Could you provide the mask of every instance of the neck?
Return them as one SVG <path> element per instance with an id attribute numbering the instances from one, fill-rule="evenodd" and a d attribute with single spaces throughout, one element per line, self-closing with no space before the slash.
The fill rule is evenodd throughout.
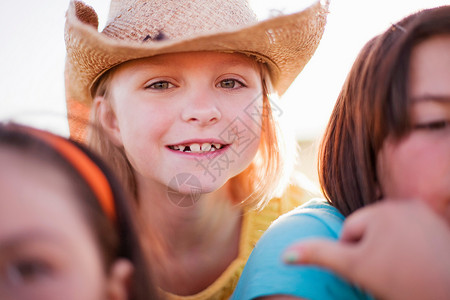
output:
<path id="1" fill-rule="evenodd" d="M 197 201 L 193 205 L 185 207 L 176 205 L 174 198 L 187 197 L 192 197 L 189 195 L 169 195 L 166 186 L 148 182 L 143 184 L 139 183 L 139 201 L 140 211 L 145 220 L 154 220 L 150 223 L 157 225 L 157 228 L 153 229 L 159 231 L 166 238 L 170 247 L 183 252 L 193 247 L 198 248 L 208 243 L 212 234 L 223 233 L 227 231 L 227 224 L 234 223 L 232 221 L 239 218 L 240 210 L 233 205 L 227 191 L 228 189 L 226 185 L 214 192 L 195 196 Z"/>
<path id="2" fill-rule="evenodd" d="M 164 245 L 164 257 L 168 262 L 163 262 L 163 270 L 157 272 L 162 281 L 161 286 L 164 290 L 181 295 L 189 295 L 201 291 L 217 279 L 233 260 L 238 256 L 240 232 L 241 210 L 232 204 L 232 200 L 229 195 L 227 184 L 215 192 L 199 195 L 198 201 L 188 207 L 181 207 L 174 204 L 167 192 L 167 186 L 155 184 L 154 182 L 139 182 L 139 209 L 144 221 L 149 229 L 153 231 L 152 236 L 157 236 L 162 238 Z M 196 283 L 192 284 L 192 278 L 197 278 Z"/>

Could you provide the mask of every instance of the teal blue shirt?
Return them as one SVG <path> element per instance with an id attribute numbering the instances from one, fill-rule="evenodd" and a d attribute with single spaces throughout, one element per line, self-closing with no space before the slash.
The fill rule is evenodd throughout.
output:
<path id="1" fill-rule="evenodd" d="M 309 266 L 285 265 L 281 259 L 283 251 L 293 243 L 310 238 L 321 238 L 338 239 L 345 217 L 336 209 L 321 199 L 313 199 L 276 220 L 263 235 L 252 252 L 244 269 L 237 286 L 231 299 L 244 300 L 271 295 L 289 295 L 313 300 L 338 299 L 348 300 L 357 299 L 373 299 L 371 296 L 361 290 L 330 271 L 316 266 Z"/>

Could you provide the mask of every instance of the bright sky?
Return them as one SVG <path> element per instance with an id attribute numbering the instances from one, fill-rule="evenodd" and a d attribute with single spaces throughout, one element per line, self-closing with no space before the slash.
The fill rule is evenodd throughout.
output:
<path id="1" fill-rule="evenodd" d="M 69 134 L 65 116 L 64 85 L 63 75 L 65 54 L 63 35 L 65 12 L 68 6 L 69 0 L 1 0 L 0 5 L 0 88 L 0 120 L 14 120 L 54 131 L 65 135 Z M 327 121 L 339 91 L 355 57 L 365 42 L 388 27 L 393 22 L 419 9 L 444 5 L 450 5 L 450 0 L 336 0 L 332 0 L 326 31 L 315 55 L 282 99 L 282 110 L 292 129 L 299 139 L 315 139 L 320 135 Z M 298 10 L 307 5 L 312 0 L 249 0 L 259 16 L 263 18 L 275 10 L 287 13 Z M 86 0 L 97 12 L 100 18 L 100 29 L 104 25 L 109 6 L 109 0 Z"/>

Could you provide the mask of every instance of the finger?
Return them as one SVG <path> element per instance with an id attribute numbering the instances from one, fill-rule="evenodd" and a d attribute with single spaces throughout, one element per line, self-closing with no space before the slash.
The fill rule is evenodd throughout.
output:
<path id="1" fill-rule="evenodd" d="M 352 214 L 345 220 L 341 234 L 340 240 L 344 242 L 357 242 L 361 240 L 368 230 L 368 226 L 373 226 L 377 224 L 376 228 L 381 228 L 380 226 L 382 222 L 391 219 L 396 219 L 396 216 L 399 209 L 404 210 L 404 206 L 412 207 L 413 205 L 411 200 L 395 201 L 389 201 L 383 200 L 383 201 L 372 204 L 357 210 L 357 211 Z M 417 205 L 425 205 L 417 200 Z M 382 215 L 383 220 L 379 219 Z"/>
<path id="2" fill-rule="evenodd" d="M 357 213 L 349 216 L 344 223 L 341 233 L 340 240 L 343 242 L 348 242 L 352 243 L 359 242 L 362 238 L 366 230 L 369 223 L 370 216 L 370 212 L 362 211 L 363 210 L 355 212 Z"/>
<path id="3" fill-rule="evenodd" d="M 352 242 L 350 243 L 358 242 L 362 239 L 366 231 L 368 226 L 374 221 L 373 219 L 377 217 L 377 212 L 381 209 L 385 209 L 385 205 L 373 204 L 362 208 L 358 210 L 346 218 L 341 233 L 340 240 L 344 242 Z"/>
<path id="4" fill-rule="evenodd" d="M 351 245 L 346 244 L 335 241 L 320 239 L 316 239 L 314 240 L 304 241 L 291 246 L 283 253 L 283 259 L 286 263 L 293 264 L 312 264 L 321 266 L 329 269 L 347 278 L 351 278 L 352 267 L 356 254 Z"/>

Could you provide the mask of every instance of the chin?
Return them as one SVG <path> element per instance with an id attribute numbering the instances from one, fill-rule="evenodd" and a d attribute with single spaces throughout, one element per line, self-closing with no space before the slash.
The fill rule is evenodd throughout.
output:
<path id="1" fill-rule="evenodd" d="M 224 186 L 227 181 L 227 179 L 218 177 L 213 180 L 211 178 L 202 176 L 202 177 L 199 178 L 201 183 L 202 191 L 203 194 L 206 194 L 214 192 L 218 190 Z"/>
<path id="2" fill-rule="evenodd" d="M 172 176 L 167 185 L 169 191 L 174 192 L 185 195 L 194 194 L 199 195 L 213 192 L 219 189 L 224 185 L 226 181 L 225 176 L 214 177 L 203 172 L 182 172 Z"/>
<path id="3" fill-rule="evenodd" d="M 217 179 L 214 183 L 209 179 L 205 180 L 205 179 L 201 177 L 199 179 L 196 175 L 188 173 L 180 173 L 173 178 L 168 186 L 167 190 L 167 194 L 168 198 L 172 203 L 178 207 L 185 208 L 193 207 L 202 197 L 204 195 L 216 191 L 224 185 Z"/>

